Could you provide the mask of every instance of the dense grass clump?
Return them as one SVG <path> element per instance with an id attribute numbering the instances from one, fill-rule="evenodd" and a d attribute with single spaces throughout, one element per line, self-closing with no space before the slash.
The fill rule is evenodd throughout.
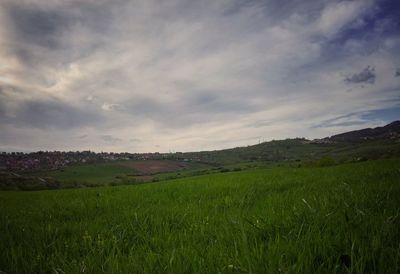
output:
<path id="1" fill-rule="evenodd" d="M 381 160 L 318 168 L 281 168 L 261 169 L 213 174 L 153 184 L 127 186 L 33 192 L 0 192 L 0 272 L 11 273 L 344 273 L 400 273 L 400 163 L 395 160 Z"/>

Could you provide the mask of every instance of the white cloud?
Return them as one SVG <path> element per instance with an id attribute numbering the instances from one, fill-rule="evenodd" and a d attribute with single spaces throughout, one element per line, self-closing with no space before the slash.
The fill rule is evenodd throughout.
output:
<path id="1" fill-rule="evenodd" d="M 102 110 L 106 111 L 117 110 L 121 108 L 121 105 L 119 104 L 103 103 L 103 105 L 101 107 Z"/>
<path id="2" fill-rule="evenodd" d="M 333 1 L 329 4 L 322 10 L 321 15 L 317 23 L 317 27 L 321 32 L 324 36 L 330 37 L 334 35 L 338 32 L 344 27 L 348 26 L 349 23 L 356 21 L 360 27 L 360 18 L 363 14 L 371 8 L 373 1 L 367 0 L 355 0 L 353 1 L 338 1 L 340 2 Z"/>

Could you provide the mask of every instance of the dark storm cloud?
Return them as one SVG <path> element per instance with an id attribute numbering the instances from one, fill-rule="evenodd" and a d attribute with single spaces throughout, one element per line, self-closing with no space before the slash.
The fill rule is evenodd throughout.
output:
<path id="1" fill-rule="evenodd" d="M 19 60 L 23 64 L 30 67 L 34 66 L 37 69 L 58 66 L 54 69 L 59 69 L 60 65 L 64 65 L 77 59 L 88 55 L 96 49 L 107 40 L 102 41 L 98 37 L 106 37 L 112 25 L 112 7 L 121 2 L 125 3 L 125 1 L 116 1 L 112 3 L 100 1 L 88 1 L 81 3 L 74 1 L 67 1 L 54 4 L 32 1 L 32 3 L 19 4 L 18 1 L 7 1 L 0 6 L 7 13 L 7 26 L 9 30 L 9 40 L 12 43 L 7 44 L 8 50 L 14 54 Z M 82 31 L 90 34 L 92 38 L 84 43 L 78 42 L 83 39 L 73 40 L 76 31 Z"/>
<path id="2" fill-rule="evenodd" d="M 45 6 L 30 4 L 32 5 L 19 5 L 15 2 L 6 2 L 2 7 L 7 14 L 7 19 L 9 39 L 7 46 L 7 50 L 17 57 L 20 63 L 25 65 L 27 69 L 37 68 L 34 73 L 42 73 L 38 69 L 49 64 L 64 62 L 66 57 L 60 50 L 65 46 L 62 40 L 62 36 L 67 32 L 74 20 L 64 9 L 50 9 Z"/>
<path id="3" fill-rule="evenodd" d="M 14 34 L 18 40 L 31 45 L 37 45 L 51 49 L 59 47 L 59 37 L 70 25 L 74 20 L 62 10 L 49 10 L 34 6 L 26 6 L 10 5 L 8 8 L 8 13 L 14 32 Z"/>
<path id="4" fill-rule="evenodd" d="M 400 77 L 400 68 L 397 68 L 395 72 L 395 77 Z"/>
<path id="5" fill-rule="evenodd" d="M 344 81 L 348 84 L 356 84 L 363 83 L 374 84 L 375 82 L 376 75 L 374 67 L 367 66 L 367 67 L 362 70 L 361 72 L 357 73 L 355 73 L 347 77 L 346 77 Z"/>
<path id="6" fill-rule="evenodd" d="M 27 101 L 19 102 L 15 111 L 15 114 L 11 116 L 5 117 L 5 123 L 13 124 L 25 127 L 44 129 L 54 128 L 55 129 L 70 129 L 89 125 L 93 125 L 100 121 L 100 117 L 89 111 L 73 106 L 57 100 L 29 100 Z"/>
<path id="7" fill-rule="evenodd" d="M 57 39 L 64 34 L 68 34 L 74 27 L 84 28 L 104 35 L 112 26 L 113 16 L 113 12 L 118 9 L 123 7 L 128 2 L 124 0 L 110 2 L 104 1 L 88 1 L 80 3 L 77 1 L 61 2 L 57 5 L 48 5 L 42 3 L 19 5 L 13 2 L 3 4 L 3 8 L 7 12 L 9 20 L 9 27 L 13 28 L 13 33 L 17 38 L 33 44 L 37 44 L 46 47 L 52 48 L 59 45 Z"/>

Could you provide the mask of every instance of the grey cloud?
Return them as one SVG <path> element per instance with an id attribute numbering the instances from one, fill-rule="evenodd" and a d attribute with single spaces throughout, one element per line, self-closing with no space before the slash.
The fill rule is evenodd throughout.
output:
<path id="1" fill-rule="evenodd" d="M 249 102 L 241 97 L 237 98 L 233 96 L 223 96 L 223 91 L 207 92 L 200 92 L 198 91 L 193 94 L 185 94 L 178 97 L 172 102 L 164 103 L 154 99 L 148 98 L 136 98 L 126 103 L 123 110 L 133 117 L 139 118 L 148 118 L 158 123 L 164 127 L 170 127 L 174 128 L 178 127 L 182 128 L 196 124 L 200 124 L 209 122 L 221 116 L 226 116 L 232 119 L 238 116 L 258 111 L 262 109 L 262 105 Z"/>
<path id="2" fill-rule="evenodd" d="M 128 102 L 124 106 L 124 111 L 129 115 L 137 122 L 151 120 L 155 122 L 160 126 L 165 128 L 170 127 L 175 128 L 180 127 L 184 127 L 193 123 L 194 121 L 188 118 L 192 115 L 191 114 L 183 111 L 180 106 L 173 103 L 166 104 L 149 98 L 136 98 Z"/>
<path id="3" fill-rule="evenodd" d="M 374 84 L 375 82 L 376 76 L 375 69 L 374 67 L 366 66 L 368 67 L 364 68 L 361 72 L 353 74 L 347 77 L 346 77 L 344 81 L 348 84 L 354 84 L 363 83 Z"/>
<path id="4" fill-rule="evenodd" d="M 0 101 L 0 123 L 6 119 L 6 107 L 4 103 Z"/>
<path id="5" fill-rule="evenodd" d="M 79 139 L 85 139 L 89 136 L 87 134 L 83 134 L 76 137 Z"/>
<path id="6" fill-rule="evenodd" d="M 395 77 L 400 77 L 400 68 L 397 68 L 395 72 Z"/>
<path id="7" fill-rule="evenodd" d="M 246 98 L 234 96 L 225 96 L 223 91 L 215 91 L 213 92 L 201 92 L 196 95 L 188 95 L 183 101 L 186 105 L 187 111 L 191 111 L 203 113 L 217 114 L 220 113 L 228 113 L 232 114 L 234 113 L 239 114 L 255 112 L 261 109 L 261 105 L 249 102 Z"/>
<path id="8" fill-rule="evenodd" d="M 67 34 L 75 28 L 90 29 L 93 35 L 97 33 L 104 34 L 112 29 L 113 12 L 121 8 L 129 2 L 125 0 L 119 0 L 111 2 L 105 1 L 61 1 L 56 5 L 48 5 L 44 2 L 40 2 L 21 5 L 16 1 L 3 4 L 3 7 L 7 13 L 10 20 L 10 27 L 14 29 L 14 34 L 18 39 L 35 44 L 51 48 L 58 46 L 60 41 L 57 41 L 62 35 Z"/>
<path id="9" fill-rule="evenodd" d="M 62 52 L 62 48 L 66 46 L 62 39 L 63 35 L 68 31 L 74 21 L 66 11 L 62 9 L 48 9 L 39 5 L 21 5 L 11 2 L 11 4 L 3 4 L 3 8 L 7 13 L 7 19 L 9 34 L 8 39 L 9 43 L 5 44 L 5 48 L 17 58 L 20 63 L 26 65 L 25 69 L 32 74 L 40 74 L 42 69 L 49 65 L 64 63 L 67 57 L 65 52 Z M 35 68 L 34 72 L 31 68 Z"/>
<path id="10" fill-rule="evenodd" d="M 69 63 L 86 56 L 93 52 L 108 40 L 106 35 L 112 32 L 111 28 L 113 17 L 113 7 L 118 6 L 117 4 L 125 1 L 116 1 L 111 3 L 106 1 L 66 1 L 54 2 L 51 4 L 44 1 L 32 1 L 22 4 L 21 1 L 6 1 L 0 4 L 0 6 L 6 13 L 9 43 L 6 44 L 7 49 L 15 55 L 21 63 L 27 65 L 26 69 L 33 73 L 40 74 L 44 70 L 50 68 L 58 70 L 66 67 Z M 39 71 L 31 71 L 32 67 Z"/>
<path id="11" fill-rule="evenodd" d="M 105 111 L 114 111 L 123 110 L 123 106 L 119 104 L 108 103 L 106 102 L 102 104 L 101 109 Z"/>
<path id="12" fill-rule="evenodd" d="M 333 127 L 343 127 L 359 125 L 364 125 L 368 122 L 366 121 L 348 121 L 346 122 L 328 123 L 324 123 L 319 125 L 318 127 L 322 127 L 326 128 Z"/>
<path id="13" fill-rule="evenodd" d="M 101 120 L 102 117 L 93 112 L 73 106 L 58 100 L 52 100 L 48 99 L 46 100 L 42 99 L 40 100 L 26 100 L 18 103 L 14 115 L 10 116 L 10 115 L 3 117 L 3 122 L 6 124 L 13 124 L 25 127 L 44 129 L 48 129 L 50 128 L 62 130 L 85 126 L 93 126 Z"/>
<path id="14" fill-rule="evenodd" d="M 103 135 L 99 137 L 108 144 L 116 144 L 122 142 L 123 140 L 119 138 L 114 137 L 111 135 Z"/>
<path id="15" fill-rule="evenodd" d="M 164 115 L 169 112 L 168 105 L 166 104 L 162 104 L 156 100 L 154 99 L 146 98 L 142 97 L 142 98 L 137 97 L 129 101 L 125 102 L 124 109 L 130 114 L 134 116 L 150 117 L 154 117 L 154 115 L 156 115 L 160 114 L 161 116 Z"/>
<path id="16" fill-rule="evenodd" d="M 150 120 L 157 123 L 158 127 L 163 128 L 183 128 L 185 127 L 201 121 L 206 121 L 208 120 L 204 117 L 196 119 L 193 114 L 193 112 L 182 107 L 179 103 L 175 102 L 168 103 L 164 103 L 154 100 L 147 98 L 136 98 L 136 99 L 126 104 L 124 110 L 137 122 L 143 122 L 147 120 Z"/>
<path id="17" fill-rule="evenodd" d="M 277 24 L 281 22 L 294 14 L 301 15 L 305 14 L 312 20 L 316 18 L 319 14 L 328 1 L 324 0 L 311 0 L 307 1 L 295 0 L 237 0 L 235 1 L 229 1 L 225 8 L 223 12 L 224 15 L 229 16 L 234 15 L 242 11 L 247 8 L 255 8 L 261 11 L 264 16 L 268 21 L 269 25 L 270 23 Z"/>
<path id="18" fill-rule="evenodd" d="M 366 112 L 352 112 L 347 114 L 338 116 L 333 118 L 322 121 L 321 121 L 317 124 L 312 126 L 312 128 L 322 128 L 341 127 L 345 127 L 358 125 L 362 125 L 367 123 L 367 121 L 362 118 L 365 113 Z"/>
<path id="19" fill-rule="evenodd" d="M 29 44 L 34 44 L 49 48 L 55 48 L 59 46 L 59 35 L 73 22 L 73 18 L 71 18 L 62 10 L 46 10 L 36 6 L 21 6 L 13 4 L 7 10 L 12 22 L 11 26 L 14 28 L 14 35 L 16 35 L 17 39 Z"/>
<path id="20" fill-rule="evenodd" d="M 274 123 L 268 120 L 259 120 L 252 123 L 247 126 L 250 127 L 254 127 L 256 128 L 265 127 L 269 126 L 273 124 Z"/>

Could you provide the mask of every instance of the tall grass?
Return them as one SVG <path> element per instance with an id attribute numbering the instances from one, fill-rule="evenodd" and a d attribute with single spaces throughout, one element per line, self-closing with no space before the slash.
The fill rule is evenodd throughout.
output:
<path id="1" fill-rule="evenodd" d="M 7 273 L 355 273 L 400 273 L 400 164 L 395 160 L 384 160 L 320 168 L 279 168 L 207 175 L 160 183 L 143 185 L 33 192 L 0 192 L 0 271 Z"/>

